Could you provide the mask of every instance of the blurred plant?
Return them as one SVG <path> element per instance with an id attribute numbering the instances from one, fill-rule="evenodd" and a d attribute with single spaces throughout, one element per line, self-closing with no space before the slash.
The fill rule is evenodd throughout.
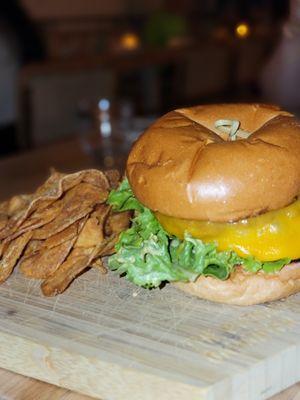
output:
<path id="1" fill-rule="evenodd" d="M 163 12 L 158 12 L 151 15 L 145 25 L 143 37 L 146 44 L 155 47 L 163 47 L 174 43 L 174 39 L 183 38 L 187 36 L 187 24 L 186 20 L 183 16 L 175 14 L 162 11 Z"/>

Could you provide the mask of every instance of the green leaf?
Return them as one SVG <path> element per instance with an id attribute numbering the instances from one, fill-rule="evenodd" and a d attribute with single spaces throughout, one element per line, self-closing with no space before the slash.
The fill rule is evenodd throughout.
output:
<path id="1" fill-rule="evenodd" d="M 262 269 L 267 273 L 273 273 L 278 271 L 284 266 L 290 263 L 291 261 L 291 259 L 287 258 L 283 258 L 285 259 L 282 259 L 270 262 L 265 262 L 264 261 Z"/>
<path id="2" fill-rule="evenodd" d="M 118 189 L 111 191 L 108 197 L 108 204 L 112 205 L 113 210 L 121 212 L 121 211 L 134 210 L 142 211 L 143 207 L 141 203 L 135 198 L 130 187 L 127 179 L 124 179 Z"/>
<path id="3" fill-rule="evenodd" d="M 273 262 L 261 262 L 252 257 L 242 258 L 232 251 L 219 252 L 215 243 L 205 243 L 186 234 L 183 241 L 168 234 L 160 224 L 153 213 L 136 200 L 126 178 L 118 189 L 111 192 L 108 201 L 116 211 L 134 210 L 136 214 L 132 221 L 132 226 L 121 234 L 116 247 L 116 253 L 109 258 L 108 266 L 112 270 L 116 270 L 120 275 L 125 274 L 127 279 L 137 285 L 150 288 L 159 286 L 166 281 L 194 281 L 201 275 L 214 277 L 223 280 L 227 279 L 236 265 L 242 265 L 248 271 L 254 273 L 260 270 L 270 273 L 278 271 L 291 260 L 287 259 L 277 260 Z"/>
<path id="4" fill-rule="evenodd" d="M 262 269 L 262 263 L 254 258 L 253 257 L 249 257 L 244 259 L 243 260 L 243 267 L 249 272 L 255 273 Z"/>

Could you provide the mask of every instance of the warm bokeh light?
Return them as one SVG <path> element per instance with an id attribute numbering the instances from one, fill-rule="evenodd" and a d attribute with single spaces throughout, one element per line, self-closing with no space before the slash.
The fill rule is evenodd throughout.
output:
<path id="1" fill-rule="evenodd" d="M 140 39 L 138 35 L 134 33 L 130 32 L 127 32 L 122 35 L 120 39 L 120 44 L 123 49 L 128 50 L 136 50 L 140 45 Z"/>
<path id="2" fill-rule="evenodd" d="M 240 38 L 244 38 L 248 36 L 250 32 L 250 29 L 248 24 L 246 23 L 239 23 L 235 28 L 235 32 L 236 36 Z"/>

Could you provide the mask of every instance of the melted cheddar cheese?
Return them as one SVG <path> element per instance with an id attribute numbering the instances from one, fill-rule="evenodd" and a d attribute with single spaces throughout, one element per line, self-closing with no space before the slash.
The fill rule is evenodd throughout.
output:
<path id="1" fill-rule="evenodd" d="M 155 215 L 165 230 L 171 234 L 183 239 L 185 231 L 195 238 L 200 239 L 205 242 L 216 242 L 219 251 L 228 250 L 232 250 L 242 257 L 252 256 L 261 261 L 272 261 L 283 258 L 287 258 L 296 259 L 300 258 L 300 199 L 290 205 L 279 210 L 268 212 L 259 216 L 232 223 L 225 223 L 180 219 L 167 216 L 157 212 Z"/>

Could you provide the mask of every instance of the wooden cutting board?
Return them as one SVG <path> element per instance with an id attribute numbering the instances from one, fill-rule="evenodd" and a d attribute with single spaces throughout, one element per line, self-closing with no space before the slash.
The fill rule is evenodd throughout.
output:
<path id="1" fill-rule="evenodd" d="M 161 290 L 146 290 L 133 286 L 114 274 L 101 275 L 96 271 L 89 271 L 74 282 L 66 293 L 55 298 L 46 298 L 41 296 L 38 281 L 29 280 L 16 273 L 0 287 L 0 367 L 85 394 L 106 400 L 170 400 L 184 399 L 195 400 L 254 400 L 265 399 L 300 380 L 300 296 L 296 295 L 284 301 L 245 308 L 215 304 L 188 296 L 169 285 Z"/>

